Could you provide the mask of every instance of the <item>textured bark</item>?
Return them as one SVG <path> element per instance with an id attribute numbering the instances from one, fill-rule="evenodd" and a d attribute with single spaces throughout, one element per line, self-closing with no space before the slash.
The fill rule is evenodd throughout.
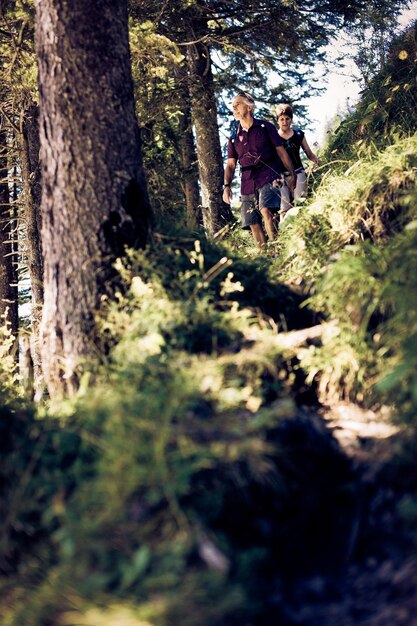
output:
<path id="1" fill-rule="evenodd" d="M 190 90 L 192 101 L 193 120 L 195 126 L 202 200 L 202 208 L 204 225 L 208 236 L 211 236 L 227 224 L 232 223 L 234 218 L 229 206 L 222 201 L 223 183 L 223 162 L 218 129 L 217 106 L 214 89 L 209 48 L 202 43 L 196 43 L 188 47 L 187 54 L 187 60 L 190 77 Z M 200 29 L 202 34 L 207 30 L 205 22 L 198 28 L 198 21 L 194 19 L 193 26 L 195 30 L 194 39 L 198 39 Z"/>
<path id="2" fill-rule="evenodd" d="M 41 159 L 42 167 L 42 243 L 44 254 L 44 303 L 41 327 L 42 365 L 48 389 L 52 396 L 76 388 L 80 363 L 96 352 L 94 344 L 96 340 L 94 315 L 113 275 L 113 261 L 124 252 L 125 246 L 143 246 L 147 239 L 149 223 L 149 204 L 143 175 L 138 127 L 135 114 L 128 38 L 127 1 L 119 0 L 36 0 L 36 38 L 39 70 Z"/>
<path id="3" fill-rule="evenodd" d="M 13 255 L 11 230 L 12 230 L 10 201 L 8 183 L 7 151 L 6 136 L 6 131 L 0 131 L 0 326 L 6 321 L 9 323 L 9 328 L 14 336 L 17 336 L 18 328 L 18 298 L 15 267 L 12 265 L 18 261 Z"/>
<path id="4" fill-rule="evenodd" d="M 185 106 L 182 111 L 183 114 L 180 120 L 180 147 L 183 170 L 183 181 L 186 209 L 186 220 L 188 228 L 194 228 L 201 223 L 200 212 L 200 196 L 198 184 L 198 175 L 197 156 L 192 128 L 192 119 L 190 106 Z"/>
<path id="5" fill-rule="evenodd" d="M 29 271 L 31 279 L 32 297 L 33 308 L 39 308 L 43 302 L 43 266 L 41 236 L 41 213 L 40 209 L 41 199 L 40 167 L 39 158 L 40 145 L 39 138 L 39 113 L 37 105 L 33 105 L 26 113 L 21 140 L 21 150 L 22 178 L 25 197 L 25 217 L 28 243 Z"/>
<path id="6" fill-rule="evenodd" d="M 42 398 L 43 388 L 40 347 L 39 342 L 39 329 L 41 317 L 43 300 L 43 264 L 41 238 L 41 182 L 39 153 L 40 149 L 39 132 L 39 109 L 34 103 L 26 112 L 23 128 L 20 138 L 21 152 L 22 176 L 24 195 L 28 258 L 28 266 L 31 284 L 32 331 L 33 337 L 27 350 L 26 359 L 30 351 L 31 363 L 31 384 L 35 400 Z"/>

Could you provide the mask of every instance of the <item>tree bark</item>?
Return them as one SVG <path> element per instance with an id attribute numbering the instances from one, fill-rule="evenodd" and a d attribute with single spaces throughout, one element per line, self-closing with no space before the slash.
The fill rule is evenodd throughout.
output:
<path id="1" fill-rule="evenodd" d="M 20 144 L 22 175 L 24 194 L 26 232 L 27 236 L 28 266 L 31 283 L 31 309 L 32 337 L 26 350 L 31 357 L 31 361 L 33 396 L 35 400 L 40 400 L 43 394 L 43 386 L 39 337 L 39 329 L 44 295 L 43 288 L 43 264 L 41 238 L 41 180 L 39 154 L 40 150 L 39 131 L 39 110 L 37 105 L 33 104 L 26 112 L 22 132 L 20 136 Z"/>
<path id="2" fill-rule="evenodd" d="M 41 327 L 42 366 L 49 393 L 54 396 L 77 388 L 77 375 L 82 369 L 82 362 L 97 352 L 94 316 L 103 295 L 110 289 L 115 259 L 124 253 L 125 246 L 144 246 L 147 240 L 150 220 L 150 209 L 142 167 L 139 132 L 135 114 L 128 37 L 127 0 L 71 0 L 36 0 L 36 40 L 39 71 L 41 160 L 42 166 L 42 243 L 44 255 L 44 303 Z"/>
<path id="3" fill-rule="evenodd" d="M 182 115 L 179 126 L 180 136 L 180 146 L 181 158 L 183 169 L 183 182 L 186 210 L 186 222 L 188 227 L 192 229 L 201 224 L 200 207 L 200 196 L 198 184 L 198 164 L 192 125 L 191 106 L 185 105 L 182 111 Z"/>
<path id="4" fill-rule="evenodd" d="M 219 136 L 217 116 L 217 107 L 211 66 L 210 49 L 203 43 L 198 41 L 200 35 L 207 32 L 206 20 L 194 17 L 192 21 L 194 38 L 197 42 L 189 46 L 187 50 L 187 60 L 190 78 L 190 92 L 192 100 L 193 121 L 195 126 L 202 200 L 202 208 L 204 225 L 208 236 L 212 236 L 226 225 L 236 221 L 229 206 L 222 201 L 224 167 Z"/>
<path id="5" fill-rule="evenodd" d="M 28 244 L 29 270 L 31 280 L 32 298 L 32 308 L 40 308 L 43 302 L 43 266 L 41 236 L 41 187 L 39 153 L 40 149 L 39 134 L 39 111 L 37 106 L 33 105 L 27 110 L 20 139 L 21 147 L 22 179 L 25 197 L 25 216 Z"/>
<path id="6" fill-rule="evenodd" d="M 14 265 L 18 260 L 13 256 L 12 239 L 12 218 L 11 213 L 8 180 L 7 136 L 5 131 L 1 129 L 0 134 L 0 325 L 7 323 L 12 334 L 17 338 L 18 328 L 18 298 L 16 276 Z"/>

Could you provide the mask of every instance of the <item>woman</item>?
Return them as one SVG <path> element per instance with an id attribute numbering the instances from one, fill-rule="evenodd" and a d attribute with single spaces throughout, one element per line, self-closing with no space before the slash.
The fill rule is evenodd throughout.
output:
<path id="1" fill-rule="evenodd" d="M 276 115 L 279 128 L 278 133 L 284 141 L 284 146 L 293 164 L 295 172 L 297 176 L 296 186 L 292 194 L 285 181 L 281 190 L 281 208 L 280 206 L 281 219 L 285 218 L 286 213 L 292 206 L 292 201 L 305 197 L 307 177 L 300 156 L 300 148 L 302 148 L 308 158 L 317 165 L 319 164 L 318 158 L 312 151 L 309 146 L 302 130 L 292 128 L 293 111 L 291 105 L 287 104 L 280 104 L 276 106 Z M 284 173 L 285 178 L 288 173 Z"/>

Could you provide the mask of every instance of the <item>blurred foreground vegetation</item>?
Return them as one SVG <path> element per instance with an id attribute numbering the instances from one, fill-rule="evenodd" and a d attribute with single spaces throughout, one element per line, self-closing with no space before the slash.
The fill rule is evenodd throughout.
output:
<path id="1" fill-rule="evenodd" d="M 319 417 L 318 408 L 344 399 L 375 410 L 388 406 L 391 417 L 406 435 L 394 461 L 409 478 L 401 502 L 406 537 L 416 540 L 415 458 L 409 453 L 416 426 L 417 402 L 417 224 L 416 41 L 410 36 L 393 44 L 390 63 L 365 94 L 356 111 L 333 131 L 309 200 L 281 225 L 279 237 L 264 256 L 255 254 L 235 230 L 217 244 L 190 233 L 160 233 L 146 252 L 133 252 L 117 267 L 121 287 L 115 300 L 105 302 L 99 319 L 108 353 L 88 366 L 77 397 L 47 406 L 33 407 L 22 395 L 12 360 L 1 359 L 0 378 L 3 400 L 0 412 L 0 505 L 2 513 L 0 547 L 1 626 L 234 626 L 306 624 L 295 608 L 307 598 L 298 594 L 297 581 L 320 576 L 337 581 L 350 561 L 367 556 L 366 531 L 357 529 L 361 486 L 357 469 Z M 322 329 L 313 339 L 297 339 L 297 332 L 316 326 Z"/>

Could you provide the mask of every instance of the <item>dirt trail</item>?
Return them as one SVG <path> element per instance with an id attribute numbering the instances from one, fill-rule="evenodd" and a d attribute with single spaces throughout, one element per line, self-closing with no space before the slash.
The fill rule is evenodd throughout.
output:
<path id="1" fill-rule="evenodd" d="M 399 429 L 389 422 L 389 410 L 383 409 L 377 413 L 352 404 L 342 402 L 323 408 L 323 417 L 344 451 L 352 460 L 361 482 L 362 501 L 358 517 L 354 548 L 348 564 L 337 581 L 319 577 L 305 582 L 299 589 L 299 603 L 292 616 L 293 623 L 305 626 L 417 626 L 417 531 L 413 536 L 405 522 L 403 512 L 407 502 L 417 502 L 417 472 L 410 472 L 410 464 L 405 457 L 407 446 Z"/>

